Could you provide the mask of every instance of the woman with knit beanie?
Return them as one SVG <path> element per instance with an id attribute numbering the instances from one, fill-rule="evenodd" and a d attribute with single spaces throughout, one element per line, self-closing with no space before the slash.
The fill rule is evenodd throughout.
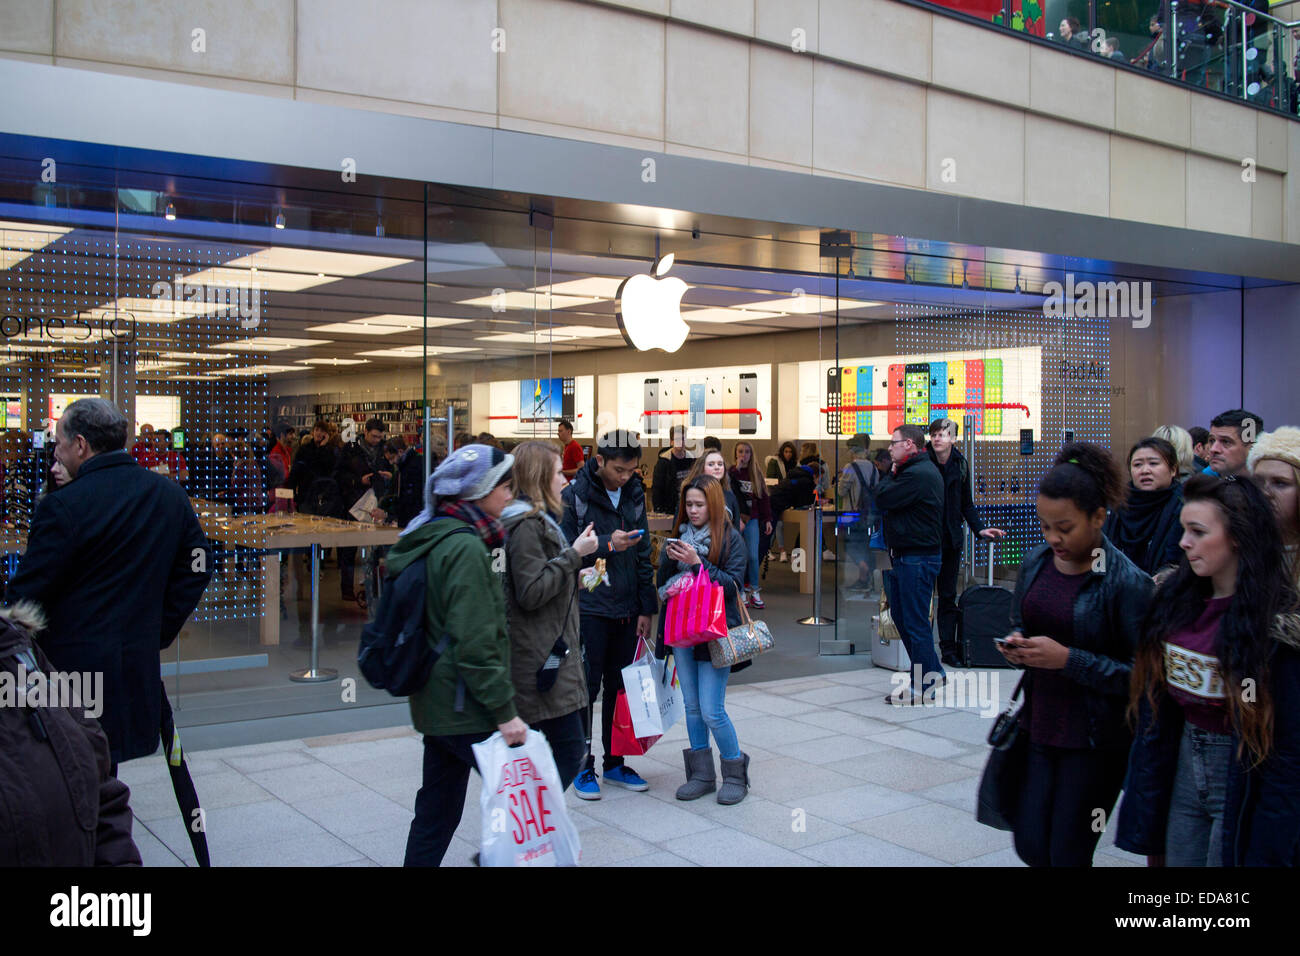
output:
<path id="1" fill-rule="evenodd" d="M 1259 435 L 1248 456 L 1248 468 L 1271 502 L 1277 516 L 1284 549 L 1293 583 L 1300 589 L 1300 428 L 1285 426 Z"/>
<path id="2" fill-rule="evenodd" d="M 529 727 L 517 715 L 509 667 L 510 647 L 504 596 L 499 578 L 492 570 L 493 552 L 505 546 L 506 532 L 499 518 L 511 498 L 512 456 L 495 447 L 471 443 L 453 452 L 436 469 L 425 486 L 426 509 L 410 523 L 387 555 L 388 573 L 394 577 L 417 560 L 426 560 L 426 635 L 431 642 L 446 637 L 449 643 L 438 659 L 425 686 L 408 698 L 414 726 L 424 737 L 423 781 L 417 797 L 405 855 L 405 866 L 439 866 L 462 815 L 470 769 L 476 765 L 471 747 L 499 729 L 510 746 L 524 743 Z"/>

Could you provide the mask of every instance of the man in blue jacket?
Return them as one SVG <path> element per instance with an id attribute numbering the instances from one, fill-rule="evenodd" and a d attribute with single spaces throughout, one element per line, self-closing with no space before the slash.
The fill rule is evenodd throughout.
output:
<path id="1" fill-rule="evenodd" d="M 621 670 L 633 662 L 639 637 L 648 637 L 651 619 L 659 607 L 651 566 L 645 490 L 639 471 L 642 453 L 638 434 L 618 429 L 599 436 L 596 455 L 579 470 L 562 494 L 564 509 L 562 525 L 567 540 L 574 541 L 589 523 L 598 537 L 598 549 L 583 560 L 584 568 L 603 558 L 608 580 L 591 590 L 579 587 L 580 631 L 587 676 L 589 702 L 586 711 L 588 754 L 574 785 L 576 796 L 590 801 L 601 798 L 591 750 L 593 706 L 603 680 L 604 694 L 602 705 L 603 778 L 606 783 L 636 791 L 648 790 L 647 782 L 624 764 L 623 757 L 611 754 L 613 713 L 618 692 L 623 686 Z"/>
<path id="2" fill-rule="evenodd" d="M 100 398 L 86 398 L 70 404 L 57 424 L 55 455 L 74 480 L 43 498 L 36 509 L 25 554 L 5 596 L 7 605 L 25 599 L 40 604 L 49 624 L 36 638 L 54 667 L 63 672 L 103 673 L 103 712 L 99 720 L 109 742 L 114 774 L 118 763 L 154 753 L 159 746 L 163 696 L 158 651 L 170 646 L 197 605 L 212 575 L 206 539 L 186 493 L 177 482 L 139 466 L 125 449 L 128 421 L 114 405 Z"/>

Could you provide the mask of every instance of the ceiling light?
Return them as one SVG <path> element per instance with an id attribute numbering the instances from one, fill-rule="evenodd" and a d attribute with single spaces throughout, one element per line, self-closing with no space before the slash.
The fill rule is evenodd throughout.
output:
<path id="1" fill-rule="evenodd" d="M 186 299 L 130 297 L 123 297 L 111 302 L 98 306 L 77 314 L 110 321 L 119 318 L 149 324 L 167 324 L 230 309 L 230 304 L 223 302 L 191 301 Z"/>
<path id="2" fill-rule="evenodd" d="M 537 286 L 527 291 L 544 294 L 549 290 L 554 294 L 566 296 L 595 297 L 597 301 L 604 299 L 612 299 L 616 297 L 618 288 L 625 279 L 619 277 L 591 277 L 555 283 L 549 286 Z"/>
<path id="3" fill-rule="evenodd" d="M 787 315 L 787 313 L 752 310 L 733 308 L 705 308 L 683 312 L 681 317 L 689 323 L 695 322 L 712 323 L 728 323 L 775 318 Z"/>
<path id="4" fill-rule="evenodd" d="M 282 211 L 277 211 L 277 212 L 274 224 L 275 228 L 282 230 L 285 228 L 285 218 Z"/>
<path id="5" fill-rule="evenodd" d="M 160 356 L 164 359 L 176 359 L 184 361 L 215 361 L 229 359 L 234 357 L 234 353 L 202 352 L 163 352 Z"/>
<path id="6" fill-rule="evenodd" d="M 166 205 L 164 213 L 164 218 L 168 221 L 175 221 L 176 215 L 174 204 L 169 201 Z"/>
<path id="7" fill-rule="evenodd" d="M 368 255 L 321 250 L 273 246 L 227 262 L 226 268 L 249 268 L 254 271 L 271 269 L 289 272 L 308 273 L 315 277 L 322 273 L 336 277 L 350 277 L 372 273 L 415 261 L 407 258 Z"/>
<path id="8" fill-rule="evenodd" d="M 56 241 L 72 229 L 22 222 L 0 220 L 0 270 L 8 269 L 22 262 L 35 252 Z"/>
<path id="9" fill-rule="evenodd" d="M 549 341 L 560 342 L 588 338 L 617 337 L 621 335 L 618 329 L 600 328 L 588 326 L 558 326 L 553 329 L 547 328 L 524 332 L 502 333 L 477 337 L 477 341 L 504 343 L 524 343 L 543 344 Z"/>
<path id="10" fill-rule="evenodd" d="M 599 303 L 606 300 L 597 297 L 557 294 L 548 295 L 543 291 L 526 291 L 514 290 L 495 295 L 487 295 L 464 300 L 458 300 L 458 304 L 491 308 L 495 311 L 508 310 L 559 309 Z"/>
<path id="11" fill-rule="evenodd" d="M 336 276 L 322 279 L 317 276 L 270 270 L 233 268 L 224 266 L 211 268 L 183 277 L 182 281 L 187 284 L 217 288 L 235 288 L 250 286 L 257 291 L 296 292 L 336 280 Z"/>
<path id="12" fill-rule="evenodd" d="M 356 354 L 366 356 L 401 358 L 421 358 L 425 355 L 434 355 L 460 353 L 480 350 L 472 347 L 438 346 L 429 346 L 426 351 L 421 345 L 411 345 L 379 350 L 363 351 Z"/>
<path id="13" fill-rule="evenodd" d="M 385 314 L 366 317 L 345 322 L 309 327 L 308 331 L 342 334 L 363 334 L 386 335 L 423 328 L 429 328 L 468 323 L 469 319 L 430 317 L 426 320 L 419 316 Z"/>
<path id="14" fill-rule="evenodd" d="M 258 337 L 218 343 L 214 346 L 219 349 L 232 349 L 246 351 L 256 351 L 274 352 L 297 348 L 331 344 L 331 340 L 327 340 L 281 337 Z"/>
<path id="15" fill-rule="evenodd" d="M 369 364 L 369 359 L 351 359 L 329 358 L 313 358 L 309 359 L 297 360 L 301 364 L 330 365 L 335 366 L 344 365 Z"/>
<path id="16" fill-rule="evenodd" d="M 225 377 L 229 376 L 246 377 L 267 374 L 273 374 L 291 371 L 304 371 L 298 366 L 292 366 L 267 364 L 219 370 L 210 374 L 214 377 Z"/>

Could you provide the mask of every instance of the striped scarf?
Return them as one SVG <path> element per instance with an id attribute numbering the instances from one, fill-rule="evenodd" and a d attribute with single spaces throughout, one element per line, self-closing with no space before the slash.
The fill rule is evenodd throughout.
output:
<path id="1" fill-rule="evenodd" d="M 439 501 L 437 507 L 437 514 L 457 519 L 469 524 L 484 542 L 489 551 L 505 545 L 506 531 L 501 522 L 482 511 L 475 502 L 462 499 Z"/>

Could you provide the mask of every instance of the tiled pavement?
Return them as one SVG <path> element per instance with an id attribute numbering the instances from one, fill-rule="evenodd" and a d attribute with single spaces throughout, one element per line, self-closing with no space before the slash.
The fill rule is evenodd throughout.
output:
<path id="1" fill-rule="evenodd" d="M 580 801 L 570 791 L 565 797 L 582 839 L 583 865 L 673 866 L 710 865 L 807 866 L 1016 866 L 1010 835 L 975 823 L 973 806 L 990 720 L 975 707 L 895 708 L 882 700 L 891 687 L 889 671 L 868 667 L 834 674 L 737 686 L 728 690 L 728 707 L 744 749 L 751 755 L 751 794 L 738 806 L 720 807 L 711 796 L 686 804 L 673 799 L 683 775 L 684 724 L 678 723 L 646 756 L 628 761 L 652 785 L 646 794 L 605 787 L 600 802 Z M 420 777 L 421 742 L 410 726 L 191 753 L 190 766 L 205 811 L 210 851 L 215 866 L 340 865 L 400 865 Z M 161 755 L 122 764 L 120 775 L 132 788 L 136 840 L 147 866 L 193 865 L 193 857 Z M 472 773 L 464 815 L 443 865 L 467 866 L 479 840 L 478 775 Z M 1115 849 L 1108 832 L 1095 858 L 1098 866 L 1142 865 L 1144 860 Z M 1001 708 L 1014 685 L 1010 672 L 995 672 Z"/>

